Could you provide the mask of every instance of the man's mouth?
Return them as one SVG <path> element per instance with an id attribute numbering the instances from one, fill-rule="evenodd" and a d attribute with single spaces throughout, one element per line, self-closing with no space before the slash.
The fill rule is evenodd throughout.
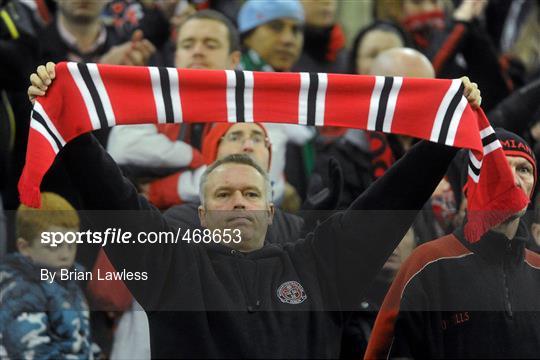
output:
<path id="1" fill-rule="evenodd" d="M 208 69 L 208 65 L 204 63 L 193 63 L 189 65 L 188 68 L 193 69 Z"/>
<path id="2" fill-rule="evenodd" d="M 252 223 L 253 222 L 253 218 L 251 216 L 245 215 L 241 215 L 243 216 L 233 216 L 228 218 L 227 221 L 228 224 L 241 225 L 248 225 Z"/>
<path id="3" fill-rule="evenodd" d="M 276 50 L 275 53 L 279 56 L 277 57 L 289 59 L 294 57 L 294 53 L 291 52 L 286 50 Z"/>

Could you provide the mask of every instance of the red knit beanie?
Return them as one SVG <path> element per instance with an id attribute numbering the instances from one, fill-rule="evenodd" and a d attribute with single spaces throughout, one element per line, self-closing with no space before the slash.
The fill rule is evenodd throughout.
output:
<path id="1" fill-rule="evenodd" d="M 210 125 L 211 127 L 209 131 L 204 135 L 202 145 L 202 153 L 205 160 L 206 164 L 210 164 L 216 160 L 218 151 L 219 144 L 221 139 L 227 132 L 231 127 L 238 123 L 215 123 Z M 260 123 L 255 123 L 263 130 L 265 137 L 269 138 L 266 128 Z M 271 144 L 270 142 L 269 151 L 269 167 L 270 169 L 272 150 Z"/>

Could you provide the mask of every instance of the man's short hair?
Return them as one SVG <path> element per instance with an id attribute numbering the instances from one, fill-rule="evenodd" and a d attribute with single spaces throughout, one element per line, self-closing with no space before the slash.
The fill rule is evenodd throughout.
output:
<path id="1" fill-rule="evenodd" d="M 212 20 L 216 21 L 225 25 L 228 31 L 229 49 L 229 53 L 240 50 L 240 40 L 238 31 L 234 24 L 227 17 L 221 13 L 214 10 L 208 9 L 198 11 L 191 15 L 187 17 L 185 21 L 177 28 L 179 34 L 182 27 L 189 21 L 195 19 L 201 19 Z"/>
<path id="2" fill-rule="evenodd" d="M 267 201 L 272 201 L 272 191 L 271 182 L 268 173 L 259 165 L 248 155 L 244 154 L 232 154 L 217 160 L 207 167 L 200 179 L 199 192 L 201 204 L 205 205 L 204 204 L 205 187 L 209 174 L 217 168 L 222 165 L 231 163 L 236 164 L 241 164 L 250 166 L 254 168 L 263 176 L 265 184 L 266 189 L 266 195 Z"/>
<path id="3" fill-rule="evenodd" d="M 45 192 L 41 194 L 41 209 L 32 208 L 22 204 L 18 208 L 16 214 L 16 234 L 17 238 L 22 238 L 28 241 L 32 241 L 40 236 L 42 232 L 46 231 L 52 226 L 60 227 L 79 230 L 80 224 L 80 220 L 77 212 L 69 202 L 62 197 L 54 193 Z"/>

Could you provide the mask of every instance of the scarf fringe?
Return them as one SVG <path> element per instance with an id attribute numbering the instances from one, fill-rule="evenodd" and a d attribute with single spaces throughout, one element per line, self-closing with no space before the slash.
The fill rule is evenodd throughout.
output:
<path id="1" fill-rule="evenodd" d="M 31 186 L 23 182 L 19 187 L 20 201 L 21 203 L 33 208 L 41 208 L 41 195 L 39 187 Z"/>
<path id="2" fill-rule="evenodd" d="M 467 241 L 471 243 L 475 243 L 479 241 L 484 234 L 494 227 L 500 224 L 506 220 L 511 216 L 522 210 L 521 203 L 521 197 L 516 195 L 512 190 L 509 195 L 498 199 L 489 205 L 493 210 L 483 210 L 469 211 L 467 214 L 467 222 L 464 227 L 464 234 Z"/>

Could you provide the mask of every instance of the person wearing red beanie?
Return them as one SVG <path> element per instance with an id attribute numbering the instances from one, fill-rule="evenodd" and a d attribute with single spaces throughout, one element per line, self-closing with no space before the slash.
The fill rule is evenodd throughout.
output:
<path id="1" fill-rule="evenodd" d="M 212 126 L 210 130 L 203 138 L 202 151 L 206 164 L 210 164 L 217 159 L 233 153 L 246 153 L 252 157 L 261 167 L 268 171 L 270 170 L 271 156 L 271 145 L 266 128 L 261 123 L 247 124 L 235 124 L 217 123 Z"/>
<path id="2" fill-rule="evenodd" d="M 202 139 L 202 157 L 204 165 L 208 165 L 218 159 L 231 154 L 244 153 L 249 155 L 262 167 L 266 170 L 270 170 L 272 148 L 265 127 L 261 124 L 239 124 L 217 123 L 206 127 L 206 131 Z M 187 202 L 193 202 L 198 203 L 199 193 L 199 179 L 207 166 L 202 166 L 193 170 L 189 169 L 177 172 L 164 178 L 151 182 L 147 194 L 149 200 L 158 208 L 165 209 Z"/>

